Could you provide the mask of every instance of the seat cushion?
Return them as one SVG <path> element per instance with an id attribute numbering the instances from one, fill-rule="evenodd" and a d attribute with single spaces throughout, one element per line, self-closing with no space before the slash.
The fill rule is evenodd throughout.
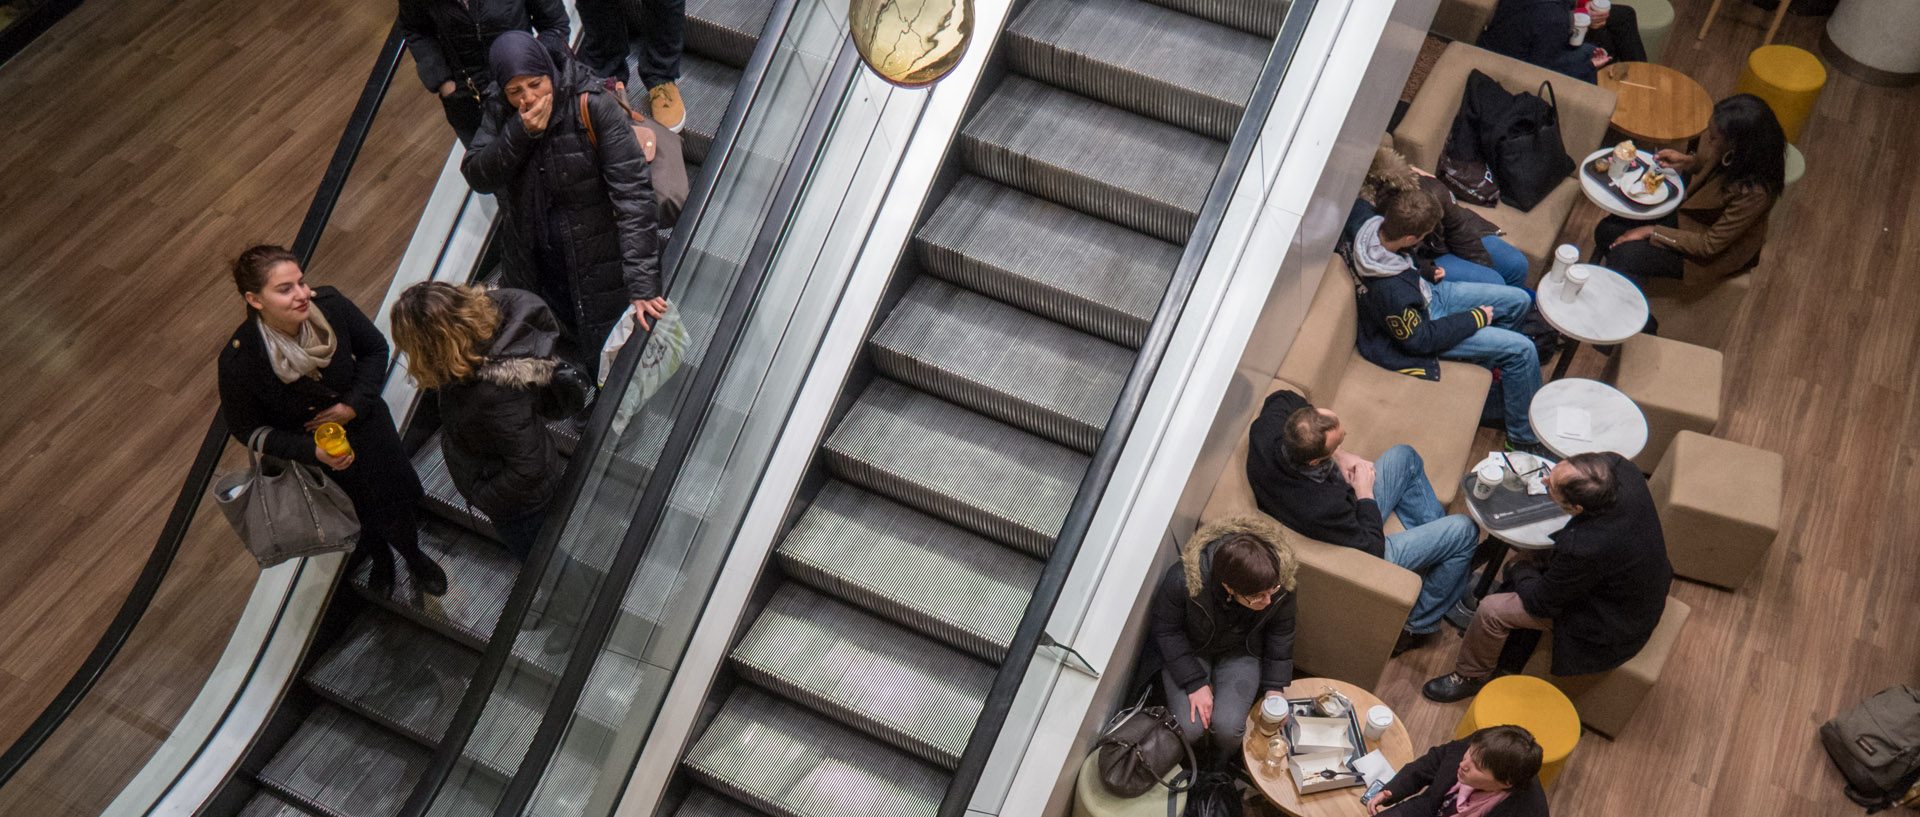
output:
<path id="1" fill-rule="evenodd" d="M 1330 258 L 1304 320 L 1277 374 L 1279 378 L 1297 385 L 1300 394 L 1317 404 L 1331 401 L 1337 393 L 1355 347 L 1358 315 L 1352 278 L 1343 259 L 1334 254 Z"/>
<path id="2" fill-rule="evenodd" d="M 1714 349 L 1723 347 L 1751 290 L 1753 277 L 1758 272 L 1748 272 L 1705 283 L 1693 284 L 1673 279 L 1653 279 L 1649 281 L 1647 295 L 1651 314 L 1659 320 L 1660 336 Z"/>
<path id="3" fill-rule="evenodd" d="M 1534 286 L 1548 268 L 1554 246 L 1569 215 L 1583 195 L 1577 179 L 1569 178 L 1562 182 L 1531 210 L 1523 211 L 1502 202 L 1491 208 L 1468 204 L 1464 205 L 1500 227 L 1504 232 L 1502 238 L 1527 256 L 1529 264 L 1529 286 Z"/>
<path id="4" fill-rule="evenodd" d="M 1720 417 L 1723 357 L 1718 350 L 1642 333 L 1621 344 L 1616 354 L 1608 361 L 1604 379 L 1632 399 L 1646 417 L 1649 442 L 1633 460 L 1645 472 L 1651 472 L 1660 461 L 1674 436 L 1682 431 L 1711 434 Z"/>
<path id="5" fill-rule="evenodd" d="M 1675 574 L 1725 588 L 1739 589 L 1764 562 L 1777 536 L 1785 461 L 1776 453 L 1683 430 L 1676 434 L 1648 485 L 1660 518 Z"/>
<path id="6" fill-rule="evenodd" d="M 1691 612 L 1690 606 L 1669 596 L 1659 623 L 1644 647 L 1629 661 L 1609 672 L 1569 677 L 1553 676 L 1548 673 L 1551 662 L 1551 637 L 1544 637 L 1526 665 L 1525 674 L 1545 678 L 1566 692 L 1580 714 L 1581 721 L 1595 731 L 1610 738 L 1618 737 L 1630 722 L 1634 713 L 1663 673 L 1665 664 L 1676 646 Z"/>
<path id="7" fill-rule="evenodd" d="M 1339 392 L 1329 408 L 1339 415 L 1349 435 L 1342 448 L 1359 456 L 1374 460 L 1394 445 L 1407 444 L 1420 454 L 1436 495 L 1444 506 L 1457 496 L 1460 476 L 1466 472 L 1479 422 L 1492 381 L 1489 370 L 1470 364 L 1442 360 L 1440 380 L 1429 381 L 1385 370 L 1350 352 L 1351 359 Z"/>
<path id="8" fill-rule="evenodd" d="M 1441 0 L 1430 27 L 1432 33 L 1452 40 L 1470 43 L 1475 42 L 1491 20 L 1497 5 L 1497 0 Z"/>
<path id="9" fill-rule="evenodd" d="M 1396 145 L 1414 166 L 1430 171 L 1434 170 L 1464 93 L 1466 79 L 1472 70 L 1481 70 L 1512 93 L 1537 93 L 1542 82 L 1551 82 L 1560 116 L 1562 138 L 1565 148 L 1576 161 L 1601 146 L 1618 98 L 1613 92 L 1537 66 L 1487 51 L 1461 41 L 1448 44 L 1394 131 Z"/>

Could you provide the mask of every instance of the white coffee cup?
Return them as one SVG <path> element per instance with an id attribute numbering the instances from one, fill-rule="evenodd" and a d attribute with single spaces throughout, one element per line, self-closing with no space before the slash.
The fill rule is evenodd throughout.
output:
<path id="1" fill-rule="evenodd" d="M 1366 720 L 1362 730 L 1364 737 L 1369 740 L 1378 740 L 1394 722 L 1394 716 L 1391 710 L 1383 705 L 1377 705 L 1372 707 L 1367 711 Z"/>
<path id="2" fill-rule="evenodd" d="M 1569 42 L 1570 46 L 1578 47 L 1583 44 L 1591 23 L 1591 15 L 1581 12 L 1575 12 L 1573 16 Z"/>
<path id="3" fill-rule="evenodd" d="M 1565 281 L 1560 291 L 1561 300 L 1568 302 L 1576 301 L 1578 295 L 1590 276 L 1588 269 L 1583 265 L 1576 265 L 1568 268 L 1565 273 Z"/>
<path id="4" fill-rule="evenodd" d="M 1490 463 L 1480 466 L 1475 472 L 1476 479 L 1472 489 L 1473 497 L 1484 500 L 1491 496 L 1496 487 L 1501 485 L 1505 477 L 1505 469 L 1497 463 Z"/>
<path id="5" fill-rule="evenodd" d="M 1590 18 L 1601 18 L 1607 15 L 1610 11 L 1611 4 L 1609 0 L 1589 0 L 1587 5 Z"/>
<path id="6" fill-rule="evenodd" d="M 1556 248 L 1550 272 L 1551 279 L 1556 283 L 1564 281 L 1565 270 L 1579 261 L 1579 250 L 1577 246 L 1572 244 L 1561 244 Z"/>

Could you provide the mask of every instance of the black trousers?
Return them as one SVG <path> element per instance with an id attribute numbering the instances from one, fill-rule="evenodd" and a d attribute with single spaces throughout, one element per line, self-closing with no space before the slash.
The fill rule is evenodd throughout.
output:
<path id="1" fill-rule="evenodd" d="M 1677 217 L 1671 214 L 1659 220 L 1651 222 L 1634 220 L 1611 214 L 1597 224 L 1594 233 L 1595 249 L 1589 261 L 1616 271 L 1631 281 L 1644 293 L 1650 278 L 1681 279 L 1684 274 L 1685 256 L 1671 248 L 1657 245 L 1650 240 L 1638 240 L 1611 247 L 1613 242 L 1631 229 L 1652 224 L 1672 227 L 1677 225 Z M 1650 314 L 1644 331 L 1648 334 L 1658 334 L 1658 320 Z"/>
<path id="2" fill-rule="evenodd" d="M 1631 6 L 1617 3 L 1612 6 L 1605 25 L 1598 30 L 1590 29 L 1585 40 L 1604 49 L 1618 62 L 1644 62 L 1649 59 L 1637 25 L 1637 14 Z"/>
<path id="3" fill-rule="evenodd" d="M 483 111 L 481 100 L 464 89 L 459 89 L 451 96 L 440 98 L 446 118 L 454 130 L 463 147 L 469 144 L 482 123 Z"/>
<path id="4" fill-rule="evenodd" d="M 344 426 L 355 455 L 353 464 L 343 470 L 324 469 L 328 477 L 336 481 L 351 500 L 362 527 L 358 549 L 370 556 L 379 555 L 381 547 L 403 552 L 418 551 L 418 504 L 425 494 L 419 479 L 406 454 L 389 413 L 383 409 L 370 416 L 358 418 Z"/>
<path id="5" fill-rule="evenodd" d="M 581 19 L 582 34 L 578 56 L 596 76 L 614 78 L 624 82 L 627 76 L 626 60 L 633 47 L 636 33 L 630 31 L 628 11 L 634 0 L 576 0 L 576 7 Z M 684 36 L 684 0 L 645 0 L 638 3 L 638 41 L 636 77 L 647 88 L 678 80 Z"/>

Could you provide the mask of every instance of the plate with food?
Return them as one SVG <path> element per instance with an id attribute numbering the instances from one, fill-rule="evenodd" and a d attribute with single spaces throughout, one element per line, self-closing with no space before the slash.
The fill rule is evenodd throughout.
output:
<path id="1" fill-rule="evenodd" d="M 1617 183 L 1620 190 L 1626 197 L 1638 204 L 1645 206 L 1657 205 L 1667 200 L 1672 194 L 1672 188 L 1667 182 L 1666 174 L 1655 168 L 1648 168 L 1643 171 L 1623 178 Z"/>

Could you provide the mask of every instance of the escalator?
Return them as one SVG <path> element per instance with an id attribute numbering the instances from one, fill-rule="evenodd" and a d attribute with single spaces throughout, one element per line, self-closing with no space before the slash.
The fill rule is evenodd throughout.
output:
<path id="1" fill-rule="evenodd" d="M 997 46 L 997 60 L 946 158 L 946 170 L 892 279 L 897 299 L 876 324 L 840 402 L 845 408 L 816 454 L 811 487 L 754 594 L 756 608 L 743 624 L 660 813 L 691 817 L 824 817 L 956 813 L 951 791 L 1000 671 L 1132 369 L 1274 46 L 1288 8 L 1281 0 L 1032 0 L 1017 7 Z"/>

